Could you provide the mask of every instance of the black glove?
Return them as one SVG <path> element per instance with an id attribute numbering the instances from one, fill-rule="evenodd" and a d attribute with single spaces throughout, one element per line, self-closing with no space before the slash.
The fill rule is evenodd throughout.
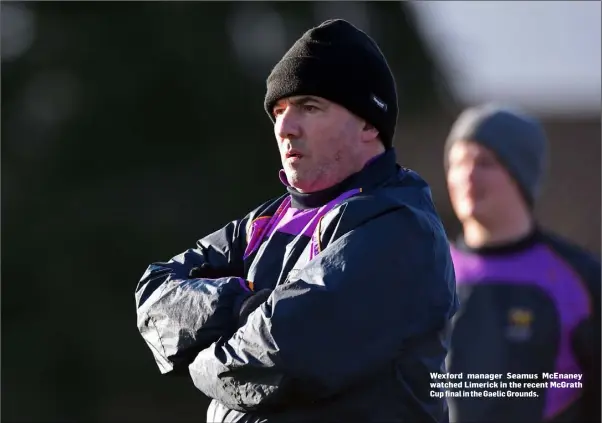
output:
<path id="1" fill-rule="evenodd" d="M 195 267 L 190 270 L 188 277 L 192 279 L 195 278 L 200 278 L 215 279 L 223 277 L 232 276 L 227 274 L 222 270 L 213 268 L 207 263 L 203 263 L 201 266 Z"/>
<path id="2" fill-rule="evenodd" d="M 251 295 L 243 301 L 238 311 L 238 327 L 243 326 L 251 313 L 267 300 L 273 290 L 267 289 L 263 289 Z"/>

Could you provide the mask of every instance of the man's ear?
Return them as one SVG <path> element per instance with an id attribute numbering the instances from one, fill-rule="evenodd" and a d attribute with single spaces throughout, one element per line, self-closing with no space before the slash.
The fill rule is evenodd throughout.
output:
<path id="1" fill-rule="evenodd" d="M 362 140 L 366 142 L 372 141 L 373 140 L 378 138 L 379 132 L 374 126 L 366 122 L 365 123 L 362 132 Z"/>

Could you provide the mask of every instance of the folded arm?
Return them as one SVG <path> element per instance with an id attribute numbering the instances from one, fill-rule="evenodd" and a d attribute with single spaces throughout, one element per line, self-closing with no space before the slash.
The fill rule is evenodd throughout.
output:
<path id="1" fill-rule="evenodd" d="M 138 329 L 151 350 L 162 373 L 184 370 L 198 352 L 223 336 L 232 334 L 236 328 L 232 315 L 232 310 L 251 293 L 243 278 L 243 257 L 245 241 L 245 227 L 248 217 L 240 221 L 231 222 L 223 228 L 198 241 L 196 248 L 190 249 L 166 262 L 154 263 L 147 268 L 136 288 L 135 294 Z M 198 277 L 189 278 L 192 268 Z"/>
<path id="2" fill-rule="evenodd" d="M 391 364 L 409 339 L 444 327 L 452 313 L 455 287 L 448 244 L 443 232 L 409 209 L 400 208 L 374 219 L 343 235 L 333 242 L 306 266 L 273 291 L 268 300 L 250 315 L 246 323 L 229 339 L 222 339 L 200 352 L 188 369 L 195 386 L 205 394 L 232 409 L 242 411 L 270 410 L 304 402 L 310 402 L 333 395 L 350 385 L 357 383 L 377 370 Z"/>

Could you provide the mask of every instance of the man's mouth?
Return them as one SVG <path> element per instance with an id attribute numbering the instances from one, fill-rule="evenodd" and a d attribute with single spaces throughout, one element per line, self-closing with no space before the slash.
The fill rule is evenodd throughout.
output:
<path id="1" fill-rule="evenodd" d="M 295 150 L 290 150 L 285 154 L 286 159 L 299 159 L 303 157 L 303 155 L 299 152 Z"/>

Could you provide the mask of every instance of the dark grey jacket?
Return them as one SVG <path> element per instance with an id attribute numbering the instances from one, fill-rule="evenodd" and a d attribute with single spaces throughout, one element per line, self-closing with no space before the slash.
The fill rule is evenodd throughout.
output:
<path id="1" fill-rule="evenodd" d="M 189 375 L 195 386 L 212 400 L 207 421 L 283 422 L 288 421 L 447 421 L 446 401 L 431 395 L 429 372 L 445 372 L 444 362 L 448 346 L 448 324 L 457 307 L 454 272 L 447 238 L 434 206 L 428 186 L 416 173 L 396 165 L 395 153 L 391 149 L 360 172 L 330 190 L 312 194 L 300 194 L 289 187 L 288 194 L 267 203 L 198 242 L 197 246 L 166 262 L 151 264 L 136 288 L 137 325 L 163 373 L 178 372 Z M 254 311 L 240 328 L 234 316 L 242 301 L 265 287 L 273 290 L 267 301 Z M 200 277 L 188 278 L 192 267 L 201 268 Z"/>

